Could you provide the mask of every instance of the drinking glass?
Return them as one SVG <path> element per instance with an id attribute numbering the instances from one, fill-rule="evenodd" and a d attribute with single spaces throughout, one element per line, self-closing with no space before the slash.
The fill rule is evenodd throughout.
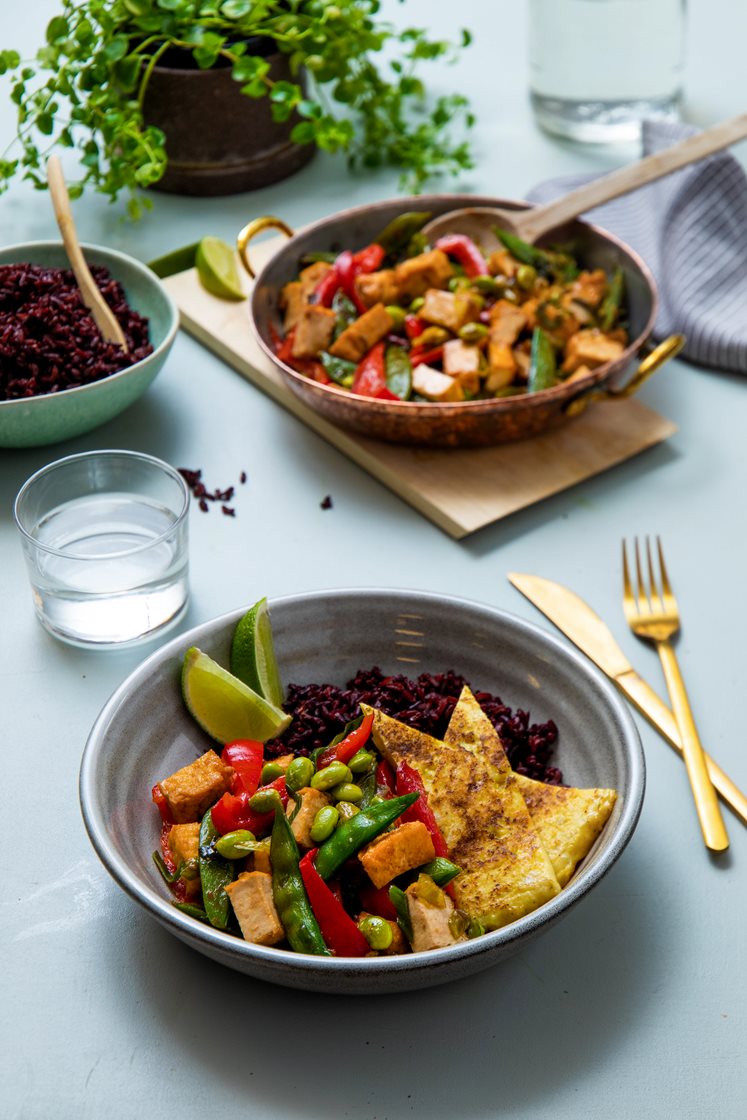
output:
<path id="1" fill-rule="evenodd" d="M 145 640 L 175 624 L 185 611 L 188 597 L 188 527 L 189 491 L 179 472 L 161 460 L 135 451 L 107 450 L 75 455 L 56 461 L 37 472 L 21 487 L 13 510 L 21 538 L 37 615 L 47 630 L 62 640 L 78 646 L 109 648 Z"/>
<path id="2" fill-rule="evenodd" d="M 578 141 L 600 143 L 635 140 L 639 137 L 643 118 L 677 119 L 681 104 L 686 0 L 529 0 L 530 97 L 537 121 L 546 130 Z"/>

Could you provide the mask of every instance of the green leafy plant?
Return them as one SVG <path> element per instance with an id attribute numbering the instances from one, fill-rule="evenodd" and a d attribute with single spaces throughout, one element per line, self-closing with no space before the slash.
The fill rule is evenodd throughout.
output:
<path id="1" fill-rule="evenodd" d="M 275 121 L 295 120 L 291 140 L 332 152 L 343 151 L 351 168 L 393 165 L 401 170 L 403 188 L 418 190 L 430 176 L 472 167 L 467 141 L 450 139 L 450 128 L 474 123 L 466 99 L 459 93 L 442 96 L 430 103 L 418 71 L 421 62 L 438 59 L 453 60 L 459 48 L 447 42 L 430 40 L 421 28 L 398 29 L 378 18 L 378 0 L 221 0 L 62 0 L 61 11 L 46 27 L 46 41 L 32 62 L 22 61 L 16 50 L 0 50 L 0 74 L 11 73 L 11 98 L 17 106 L 17 135 L 0 160 L 0 191 L 18 173 L 42 190 L 46 185 L 43 162 L 56 145 L 79 150 L 83 174 L 69 189 L 75 198 L 89 184 L 113 200 L 125 192 L 131 217 L 137 217 L 150 202 L 140 191 L 162 178 L 168 157 L 168 138 L 143 118 L 144 97 L 154 66 L 173 48 L 189 52 L 199 68 L 227 65 L 247 98 L 269 98 Z M 294 81 L 272 81 L 267 58 L 251 52 L 254 37 L 275 43 L 288 57 Z M 309 92 L 305 92 L 300 80 L 302 70 L 308 77 Z M 469 32 L 462 31 L 462 46 L 469 44 Z"/>

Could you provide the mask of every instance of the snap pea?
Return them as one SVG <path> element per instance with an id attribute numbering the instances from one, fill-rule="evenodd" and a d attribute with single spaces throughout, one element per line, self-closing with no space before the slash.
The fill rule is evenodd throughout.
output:
<path id="1" fill-rule="evenodd" d="M 344 387 L 348 388 L 352 385 L 356 369 L 356 363 L 335 356 L 325 351 L 321 351 L 319 355 L 319 359 L 326 372 L 331 379 Z"/>
<path id="2" fill-rule="evenodd" d="M 310 838 L 316 844 L 320 843 L 327 839 L 333 832 L 339 820 L 340 815 L 338 810 L 335 806 L 327 805 L 320 808 L 316 814 L 310 830 Z"/>
<path id="3" fill-rule="evenodd" d="M 290 764 L 286 773 L 286 788 L 290 791 L 295 792 L 309 785 L 314 774 L 314 764 L 309 758 L 301 756 L 294 759 Z"/>
<path id="4" fill-rule="evenodd" d="M 343 762 L 335 761 L 322 769 L 317 771 L 310 780 L 310 784 L 312 788 L 325 791 L 331 789 L 342 782 L 348 782 L 352 779 L 352 774 L 349 768 Z"/>
<path id="5" fill-rule="evenodd" d="M 333 264 L 336 259 L 337 254 L 333 252 L 321 251 L 314 251 L 303 254 L 300 260 L 300 265 L 304 267 L 314 263 L 321 262 Z"/>
<path id="6" fill-rule="evenodd" d="M 201 907 L 192 903 L 173 901 L 172 904 L 175 908 L 188 915 L 207 924 L 208 920 L 205 910 Z"/>
<path id="7" fill-rule="evenodd" d="M 554 349 L 550 340 L 540 327 L 535 327 L 532 338 L 528 382 L 528 392 L 535 392 L 549 388 L 556 384 L 556 362 Z"/>
<path id="8" fill-rule="evenodd" d="M 390 924 L 386 919 L 371 915 L 359 922 L 358 927 L 372 950 L 383 951 L 391 946 L 393 939 L 393 934 Z"/>
<path id="9" fill-rule="evenodd" d="M 412 942 L 413 936 L 412 925 L 409 910 L 409 904 L 406 894 L 396 884 L 389 887 L 389 898 L 397 913 L 398 925 L 407 939 Z"/>
<path id="10" fill-rule="evenodd" d="M 181 863 L 177 866 L 173 872 L 169 871 L 163 858 L 160 852 L 154 850 L 153 855 L 153 860 L 163 878 L 167 884 L 172 885 L 180 878 L 187 879 L 195 879 L 199 874 L 198 864 L 196 860 L 188 860 Z"/>
<path id="11" fill-rule="evenodd" d="M 318 955 L 331 955 L 325 943 L 309 902 L 299 868 L 299 854 L 297 845 L 289 824 L 282 809 L 276 809 L 271 838 L 271 850 L 273 899 L 289 944 L 294 951 Z"/>
<path id="12" fill-rule="evenodd" d="M 234 879 L 234 868 L 232 863 L 218 854 L 215 849 L 215 843 L 219 835 L 212 821 L 211 811 L 209 809 L 201 820 L 199 835 L 199 869 L 204 909 L 208 920 L 213 927 L 224 930 L 228 924 L 229 912 L 229 898 L 224 888 Z"/>
<path id="13" fill-rule="evenodd" d="M 386 348 L 385 355 L 385 370 L 386 386 L 394 395 L 403 400 L 409 399 L 412 391 L 412 369 L 410 359 L 406 351 L 400 346 L 393 345 Z"/>
<path id="14" fill-rule="evenodd" d="M 561 280 L 570 281 L 578 275 L 578 267 L 574 259 L 566 253 L 542 249 L 528 243 L 507 231 L 496 228 L 494 232 L 499 239 L 515 259 L 525 265 L 532 266 L 542 273 L 549 273 Z"/>
<path id="15" fill-rule="evenodd" d="M 376 776 L 375 769 L 373 768 L 361 778 L 358 779 L 358 783 L 364 796 L 359 804 L 360 809 L 367 808 L 373 803 L 373 799 L 377 796 L 376 791 Z"/>
<path id="16" fill-rule="evenodd" d="M 618 316 L 624 293 L 624 273 L 620 267 L 616 267 L 609 285 L 608 291 L 600 307 L 598 320 L 601 330 L 606 331 L 611 330 Z"/>
<path id="17" fill-rule="evenodd" d="M 388 255 L 394 255 L 406 247 L 414 235 L 420 232 L 431 216 L 431 212 L 409 211 L 397 216 L 385 226 L 378 236 L 373 238 L 373 242 L 382 246 Z"/>
<path id="18" fill-rule="evenodd" d="M 418 797 L 419 793 L 412 793 L 384 801 L 362 810 L 340 825 L 329 839 L 320 846 L 315 862 L 315 867 L 321 877 L 326 880 L 351 856 L 396 820 Z"/>
<path id="19" fill-rule="evenodd" d="M 260 780 L 260 785 L 267 785 L 279 778 L 284 772 L 284 768 L 275 761 L 268 761 L 262 768 Z"/>
<path id="20" fill-rule="evenodd" d="M 334 333 L 335 339 L 340 334 L 357 319 L 358 315 L 357 309 L 351 299 L 346 295 L 341 288 L 335 294 L 332 301 L 332 309 L 336 315 Z"/>
<path id="21" fill-rule="evenodd" d="M 422 872 L 430 876 L 439 887 L 444 887 L 461 872 L 461 868 L 449 860 L 444 857 L 437 857 L 421 868 Z"/>

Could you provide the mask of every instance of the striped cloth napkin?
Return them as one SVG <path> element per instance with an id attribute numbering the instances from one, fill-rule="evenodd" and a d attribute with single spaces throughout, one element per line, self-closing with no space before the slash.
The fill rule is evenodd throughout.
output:
<path id="1" fill-rule="evenodd" d="M 621 238 L 640 254 L 655 275 L 661 302 L 654 333 L 659 339 L 675 332 L 684 334 L 687 340 L 683 355 L 698 365 L 747 374 L 747 176 L 738 162 L 724 151 L 589 212 L 584 217 Z M 697 130 L 676 123 L 648 121 L 643 126 L 643 155 L 660 151 Z M 596 177 L 585 175 L 547 181 L 531 190 L 528 199 L 543 204 Z"/>

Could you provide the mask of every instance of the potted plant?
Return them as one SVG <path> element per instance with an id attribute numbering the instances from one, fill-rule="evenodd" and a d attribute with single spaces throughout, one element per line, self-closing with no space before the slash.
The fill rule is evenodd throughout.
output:
<path id="1" fill-rule="evenodd" d="M 418 69 L 422 61 L 453 58 L 457 48 L 416 28 L 397 29 L 377 17 L 378 0 L 339 0 L 334 4 L 313 0 L 61 0 L 61 11 L 46 27 L 46 42 L 29 63 L 11 49 L 0 50 L 0 72 L 12 74 L 11 96 L 18 108 L 18 135 L 0 161 L 0 191 L 18 173 L 41 189 L 45 188 L 44 158 L 55 145 L 78 149 L 82 171 L 80 180 L 69 185 L 74 197 L 89 185 L 113 199 L 125 194 L 130 215 L 136 218 L 149 201 L 141 189 L 159 186 L 202 193 L 225 193 L 264 184 L 295 170 L 317 149 L 345 153 L 350 167 L 372 167 L 387 163 L 401 168 L 404 187 L 417 190 L 429 176 L 472 166 L 465 139 L 451 139 L 448 126 L 473 123 L 465 97 L 457 93 L 428 102 Z M 191 165 L 186 146 L 196 139 L 198 148 Z M 210 174 L 199 175 L 200 162 L 210 165 Z M 386 48 L 386 70 L 377 57 Z M 468 45 L 470 33 L 463 31 L 461 45 Z"/>

